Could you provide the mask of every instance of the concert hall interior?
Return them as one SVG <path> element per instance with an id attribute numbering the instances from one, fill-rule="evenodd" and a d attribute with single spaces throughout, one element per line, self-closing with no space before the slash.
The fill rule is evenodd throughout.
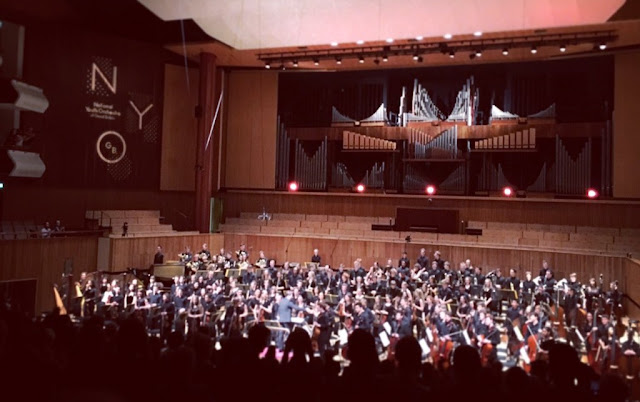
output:
<path id="1" fill-rule="evenodd" d="M 251 399 L 309 398 L 313 400 L 469 400 L 473 399 L 640 401 L 640 0 L 227 0 L 7 0 L 0 2 L 0 354 L 5 395 L 23 400 Z"/>

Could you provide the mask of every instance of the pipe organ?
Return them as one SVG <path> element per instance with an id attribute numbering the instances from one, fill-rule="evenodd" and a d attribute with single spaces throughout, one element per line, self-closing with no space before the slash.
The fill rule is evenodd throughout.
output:
<path id="1" fill-rule="evenodd" d="M 536 148 L 536 132 L 535 128 L 530 128 L 497 137 L 490 138 L 474 141 L 474 150 L 478 151 L 507 150 L 527 150 Z"/>
<path id="2" fill-rule="evenodd" d="M 410 141 L 408 149 L 409 153 L 408 157 L 412 159 L 456 159 L 458 156 L 458 148 L 457 144 L 458 138 L 458 129 L 456 125 L 441 132 L 433 138 L 430 136 L 417 130 L 412 130 L 409 141 Z"/>
<path id="3" fill-rule="evenodd" d="M 289 177 L 290 153 L 290 138 L 287 134 L 287 131 L 284 124 L 280 120 L 280 116 L 277 117 L 277 128 L 276 147 L 277 151 L 276 156 L 276 188 L 281 189 L 287 188 Z"/>
<path id="4" fill-rule="evenodd" d="M 294 178 L 298 184 L 301 190 L 326 190 L 327 186 L 327 150 L 328 142 L 325 136 L 324 140 L 312 156 L 307 155 L 300 140 L 295 139 L 295 173 Z"/>
<path id="5" fill-rule="evenodd" d="M 348 150 L 396 150 L 396 144 L 394 141 L 390 141 L 349 131 L 343 131 L 343 141 L 342 148 Z"/>
<path id="6" fill-rule="evenodd" d="M 556 158 L 555 171 L 556 193 L 561 194 L 585 194 L 586 190 L 591 186 L 591 173 L 592 143 L 591 138 L 587 139 L 576 158 L 572 158 L 561 138 L 556 137 Z"/>
<path id="7" fill-rule="evenodd" d="M 479 98 L 479 90 L 475 87 L 473 75 L 466 82 L 458 93 L 456 98 L 456 102 L 451 114 L 447 117 L 446 121 L 451 122 L 463 122 L 470 126 L 474 124 L 477 115 Z"/>

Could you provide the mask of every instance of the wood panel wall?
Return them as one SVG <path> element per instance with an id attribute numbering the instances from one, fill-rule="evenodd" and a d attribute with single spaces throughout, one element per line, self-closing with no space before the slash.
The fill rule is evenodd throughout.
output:
<path id="1" fill-rule="evenodd" d="M 160 189 L 175 191 L 195 191 L 195 173 L 194 169 L 196 152 L 196 140 L 197 120 L 195 116 L 195 109 L 198 104 L 198 96 L 199 74 L 197 69 L 190 68 L 188 72 L 189 78 L 189 86 L 187 86 L 187 80 L 184 66 L 165 64 L 163 124 L 161 159 Z"/>
<path id="2" fill-rule="evenodd" d="M 263 71 L 231 71 L 228 77 L 228 102 L 226 118 L 226 156 L 225 181 L 224 186 L 230 188 L 250 188 L 271 189 L 275 188 L 275 176 L 278 76 L 277 72 Z"/>
<path id="3" fill-rule="evenodd" d="M 193 213 L 195 204 L 193 192 L 163 192 L 159 191 L 69 188 L 55 188 L 31 183 L 23 184 L 6 183 L 3 190 L 4 205 L 0 220 L 34 220 L 39 223 L 48 220 L 62 219 L 64 225 L 68 228 L 81 228 L 84 224 L 86 210 L 141 209 L 160 210 L 166 221 L 181 230 L 190 230 L 193 226 Z"/>
<path id="4" fill-rule="evenodd" d="M 615 54 L 615 63 L 613 146 L 613 193 L 615 197 L 640 198 L 640 175 L 635 173 L 640 169 L 640 160 L 638 156 L 640 148 L 640 135 L 638 135 L 638 112 L 640 108 L 640 77 L 638 73 L 640 69 L 640 52 L 636 52 Z"/>
<path id="5" fill-rule="evenodd" d="M 114 271 L 121 271 L 127 268 L 147 268 L 153 263 L 153 259 L 158 245 L 162 246 L 165 257 L 165 261 L 172 260 L 178 260 L 178 254 L 184 251 L 186 246 L 189 246 L 193 252 L 200 251 L 203 243 L 207 243 L 212 252 L 217 253 L 224 243 L 224 236 L 221 234 L 199 234 L 201 235 L 134 238 L 112 238 L 110 245 L 109 270 Z"/>
<path id="6" fill-rule="evenodd" d="M 508 199 L 501 197 L 458 197 L 434 196 L 431 203 L 425 196 L 339 193 L 304 193 L 241 191 L 228 191 L 219 195 L 224 201 L 224 217 L 237 217 L 242 212 L 262 211 L 263 205 L 269 213 L 287 213 L 362 216 L 395 216 L 396 207 L 440 208 L 460 210 L 460 219 L 466 221 L 512 222 L 607 227 L 623 227 L 636 228 L 640 227 L 640 202 L 536 199 Z"/>
<path id="7" fill-rule="evenodd" d="M 389 257 L 396 263 L 405 249 L 412 263 L 418 257 L 420 248 L 425 247 L 430 258 L 436 249 L 441 251 L 443 259 L 450 261 L 455 266 L 469 257 L 475 266 L 482 266 L 484 273 L 496 268 L 501 268 L 504 272 L 510 268 L 517 268 L 520 276 L 524 278 L 524 273 L 529 269 L 536 277 L 543 260 L 547 260 L 560 277 L 566 277 L 573 272 L 577 273 L 579 280 L 585 282 L 591 277 L 598 277 L 602 272 L 605 283 L 616 279 L 620 280 L 620 289 L 635 299 L 640 300 L 639 265 L 626 258 L 554 252 L 460 246 L 426 245 L 414 242 L 407 244 L 376 241 L 340 240 L 308 237 L 292 238 L 276 236 L 225 234 L 224 243 L 226 249 L 235 250 L 244 242 L 249 247 L 252 261 L 258 254 L 259 250 L 263 250 L 268 258 L 275 258 L 280 262 L 289 261 L 304 262 L 309 261 L 314 248 L 319 249 L 323 264 L 334 266 L 344 263 L 346 267 L 351 267 L 356 258 L 362 258 L 365 267 L 370 267 L 375 260 L 384 265 Z M 640 317 L 640 311 L 628 303 L 627 311 L 635 317 Z"/>
<path id="8" fill-rule="evenodd" d="M 78 278 L 81 271 L 92 271 L 96 270 L 97 248 L 97 237 L 87 238 L 59 238 L 0 241 L 0 280 L 31 279 L 37 279 L 36 300 L 36 313 L 49 311 L 55 306 L 52 287 L 54 283 L 61 284 L 61 277 L 64 271 L 65 262 L 68 258 L 72 260 L 74 277 Z"/>

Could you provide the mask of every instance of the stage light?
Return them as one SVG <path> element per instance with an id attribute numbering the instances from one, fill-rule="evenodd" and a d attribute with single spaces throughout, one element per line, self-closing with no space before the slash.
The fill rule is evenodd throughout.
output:
<path id="1" fill-rule="evenodd" d="M 293 67 L 298 67 L 298 62 L 297 60 L 293 60 Z"/>
<path id="2" fill-rule="evenodd" d="M 482 32 L 480 31 L 475 31 L 473 35 L 477 37 L 482 36 Z"/>
<path id="3" fill-rule="evenodd" d="M 418 41 L 421 41 L 423 38 L 423 36 L 417 36 L 414 38 Z"/>
<path id="4" fill-rule="evenodd" d="M 453 50 L 449 52 L 449 58 L 453 58 L 455 57 L 455 53 Z"/>
<path id="5" fill-rule="evenodd" d="M 356 44 L 361 45 L 365 44 L 364 43 L 364 40 L 358 40 L 357 39 Z"/>
<path id="6" fill-rule="evenodd" d="M 364 58 L 363 56 L 359 56 L 359 63 L 364 63 Z"/>
<path id="7" fill-rule="evenodd" d="M 448 40 L 452 38 L 452 34 L 448 33 L 447 33 L 443 35 L 444 39 L 447 39 Z"/>
<path id="8" fill-rule="evenodd" d="M 536 46 L 532 46 L 530 51 L 532 54 L 536 54 L 537 53 L 537 49 Z"/>
<path id="9" fill-rule="evenodd" d="M 426 193 L 429 195 L 434 195 L 436 193 L 436 189 L 435 186 L 431 185 L 428 185 L 426 188 Z"/>
<path id="10" fill-rule="evenodd" d="M 336 41 L 332 42 L 329 44 L 333 47 L 334 47 L 338 46 L 338 42 L 334 42 Z"/>
<path id="11" fill-rule="evenodd" d="M 288 186 L 289 191 L 294 192 L 296 192 L 299 188 L 298 183 L 294 181 L 292 182 L 290 182 Z"/>
<path id="12" fill-rule="evenodd" d="M 414 61 L 417 61 L 419 57 L 419 54 L 418 53 L 414 53 L 413 58 Z"/>
<path id="13" fill-rule="evenodd" d="M 341 57 L 336 57 L 336 64 L 341 65 L 342 61 Z"/>
<path id="14" fill-rule="evenodd" d="M 594 188 L 589 188 L 587 191 L 587 196 L 589 199 L 593 199 L 597 198 L 599 194 L 598 194 L 597 190 L 593 189 Z"/>
<path id="15" fill-rule="evenodd" d="M 505 197 L 511 197 L 514 193 L 513 189 L 510 187 L 507 187 L 503 188 L 502 192 Z"/>
<path id="16" fill-rule="evenodd" d="M 606 43 L 602 42 L 604 43 L 600 43 L 599 45 L 599 49 L 601 50 L 605 50 L 607 47 Z"/>
<path id="17" fill-rule="evenodd" d="M 271 67 L 270 63 L 268 62 L 265 63 L 265 68 L 268 69 L 272 68 Z"/>
<path id="18" fill-rule="evenodd" d="M 366 188 L 363 184 L 358 184 L 356 187 L 356 191 L 360 193 L 361 193 L 365 192 Z"/>
<path id="19" fill-rule="evenodd" d="M 318 66 L 319 65 L 319 61 L 318 59 L 314 59 L 313 61 L 315 66 Z"/>
<path id="20" fill-rule="evenodd" d="M 509 54 L 509 50 L 508 48 L 504 48 L 502 51 L 502 53 L 504 56 L 508 56 Z"/>
<path id="21" fill-rule="evenodd" d="M 566 45 L 562 44 L 564 45 L 561 45 L 559 49 L 561 53 L 562 51 L 563 53 L 566 52 L 567 48 L 566 50 Z"/>
<path id="22" fill-rule="evenodd" d="M 482 56 L 482 52 L 479 48 L 478 50 L 476 50 L 475 55 L 476 57 L 480 57 Z"/>
<path id="23" fill-rule="evenodd" d="M 394 39 L 392 38 L 387 38 L 386 41 L 388 43 L 393 43 L 394 41 Z"/>
<path id="24" fill-rule="evenodd" d="M 388 57 L 385 53 L 385 55 L 383 55 L 382 60 L 384 62 L 388 62 Z"/>
<path id="25" fill-rule="evenodd" d="M 4 183 L 0 182 L 0 189 L 3 189 L 4 187 Z"/>

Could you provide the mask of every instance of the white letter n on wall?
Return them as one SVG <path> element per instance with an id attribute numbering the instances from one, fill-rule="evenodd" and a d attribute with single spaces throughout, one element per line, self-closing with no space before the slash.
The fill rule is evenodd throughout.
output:
<path id="1" fill-rule="evenodd" d="M 95 91 L 96 81 L 96 73 L 101 78 L 106 86 L 110 89 L 113 94 L 116 94 L 117 84 L 117 67 L 115 66 L 113 67 L 112 82 L 109 81 L 104 74 L 95 63 L 92 63 L 91 72 L 91 91 Z"/>

